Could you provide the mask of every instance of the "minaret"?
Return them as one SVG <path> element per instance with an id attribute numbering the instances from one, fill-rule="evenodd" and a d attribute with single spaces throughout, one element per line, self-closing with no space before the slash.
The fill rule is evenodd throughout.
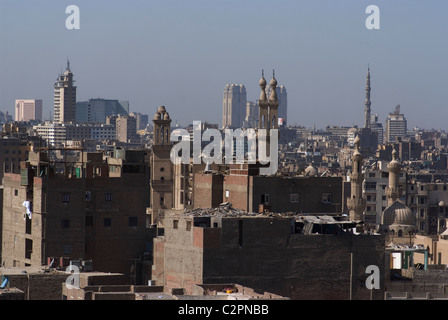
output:
<path id="1" fill-rule="evenodd" d="M 170 139 L 170 129 L 171 119 L 164 106 L 160 106 L 157 110 L 153 119 L 154 128 L 153 129 L 154 142 L 153 143 L 150 164 L 150 211 L 153 225 L 154 224 L 158 223 L 159 214 L 160 210 L 167 209 L 171 209 L 173 206 L 173 165 L 171 161 L 170 154 L 172 146 Z"/>
<path id="2" fill-rule="evenodd" d="M 366 128 L 370 128 L 371 116 L 371 107 L 370 94 L 371 90 L 370 81 L 370 69 L 368 66 L 367 78 L 367 82 L 365 91 L 366 91 L 365 110 L 365 123 L 364 127 Z"/>
<path id="3" fill-rule="evenodd" d="M 264 71 L 262 71 L 262 76 L 259 82 L 260 89 L 261 89 L 260 97 L 258 102 L 259 104 L 259 128 L 264 129 L 268 129 L 268 121 L 269 119 L 268 114 L 269 108 L 269 104 L 266 93 L 266 85 L 267 83 L 264 77 Z"/>
<path id="4" fill-rule="evenodd" d="M 392 152 L 392 160 L 388 165 L 387 167 L 389 172 L 389 185 L 386 189 L 386 193 L 388 201 L 388 206 L 389 206 L 395 202 L 396 200 L 400 198 L 401 194 L 401 192 L 399 186 L 399 174 L 401 170 L 401 165 L 398 161 L 397 151 L 394 149 Z"/>
<path id="5" fill-rule="evenodd" d="M 358 135 L 354 141 L 355 147 L 356 149 L 352 157 L 352 172 L 350 176 L 351 190 L 351 197 L 347 199 L 347 207 L 349 210 L 349 214 L 350 220 L 363 220 L 363 213 L 365 209 L 366 205 L 366 201 L 362 196 L 362 186 L 364 179 L 364 175 L 362 172 L 363 157 L 360 151 L 360 139 Z"/>
<path id="6" fill-rule="evenodd" d="M 273 71 L 273 76 L 270 82 L 270 87 L 269 108 L 269 120 L 268 129 L 278 129 L 278 110 L 279 102 L 277 94 L 277 81 L 275 77 L 275 71 Z"/>

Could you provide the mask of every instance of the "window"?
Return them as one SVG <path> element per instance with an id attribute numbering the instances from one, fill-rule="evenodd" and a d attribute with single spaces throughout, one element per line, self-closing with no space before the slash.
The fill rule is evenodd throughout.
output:
<path id="1" fill-rule="evenodd" d="M 70 201 L 70 195 L 69 193 L 66 193 L 62 194 L 62 202 L 65 203 L 69 203 Z"/>
<path id="2" fill-rule="evenodd" d="M 63 247 L 63 251 L 64 255 L 68 255 L 72 253 L 72 246 L 70 245 L 64 245 Z"/>
<path id="3" fill-rule="evenodd" d="M 293 203 L 299 203 L 299 194 L 290 194 L 290 202 Z"/>
<path id="4" fill-rule="evenodd" d="M 228 190 L 226 190 L 225 193 L 226 198 L 229 198 L 230 194 L 230 191 Z"/>
<path id="5" fill-rule="evenodd" d="M 14 191 L 14 196 L 18 196 L 18 191 L 16 188 Z"/>
<path id="6" fill-rule="evenodd" d="M 262 194 L 261 197 L 261 203 L 264 204 L 269 204 L 270 202 L 270 195 L 268 194 Z"/>
<path id="7" fill-rule="evenodd" d="M 106 193 L 105 198 L 106 201 L 112 201 L 112 193 Z"/>
<path id="8" fill-rule="evenodd" d="M 186 222 L 186 231 L 191 231 L 191 221 L 189 220 L 187 221 Z"/>
<path id="9" fill-rule="evenodd" d="M 93 216 L 86 216 L 85 221 L 85 226 L 93 226 Z"/>
<path id="10" fill-rule="evenodd" d="M 332 202 L 332 194 L 330 193 L 323 193 L 322 196 L 322 203 L 328 204 Z"/>
<path id="11" fill-rule="evenodd" d="M 104 226 L 106 227 L 110 227 L 111 225 L 111 218 L 104 218 Z"/>
<path id="12" fill-rule="evenodd" d="M 128 222 L 129 227 L 137 227 L 138 225 L 138 217 L 129 217 Z"/>
<path id="13" fill-rule="evenodd" d="M 376 182 L 369 182 L 369 181 L 365 183 L 365 189 L 368 190 L 375 190 L 376 188 Z"/>
<path id="14" fill-rule="evenodd" d="M 178 229 L 178 220 L 173 220 L 173 229 Z"/>
<path id="15" fill-rule="evenodd" d="M 70 220 L 68 219 L 62 219 L 61 222 L 61 228 L 69 228 L 70 226 Z"/>

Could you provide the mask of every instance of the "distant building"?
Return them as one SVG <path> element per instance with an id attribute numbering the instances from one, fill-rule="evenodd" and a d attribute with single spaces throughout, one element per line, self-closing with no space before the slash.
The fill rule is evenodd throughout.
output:
<path id="1" fill-rule="evenodd" d="M 407 136 L 407 121 L 403 114 L 400 113 L 400 105 L 396 106 L 396 107 L 394 112 L 391 112 L 386 120 L 385 139 L 387 143 L 392 143 L 396 142 L 396 138 L 401 139 Z"/>
<path id="2" fill-rule="evenodd" d="M 105 123 L 107 116 L 118 115 L 129 115 L 129 101 L 123 101 L 107 99 L 102 99 L 98 98 L 96 99 L 89 99 L 88 101 L 80 102 L 76 102 L 76 122 L 90 122 Z"/>
<path id="3" fill-rule="evenodd" d="M 129 115 L 135 118 L 136 118 L 136 126 L 137 130 L 142 130 L 146 128 L 149 123 L 149 118 L 147 114 L 144 114 L 136 112 L 131 112 Z"/>
<path id="4" fill-rule="evenodd" d="M 42 121 L 42 100 L 30 99 L 17 99 L 15 102 L 15 121 L 26 121 L 35 120 Z"/>
<path id="5" fill-rule="evenodd" d="M 70 65 L 67 60 L 67 65 L 66 70 L 63 74 L 59 75 L 58 79 L 54 85 L 54 121 L 59 123 L 74 122 L 76 121 L 76 87 L 74 84 L 73 74 L 70 69 Z"/>
<path id="6" fill-rule="evenodd" d="M 256 128 L 258 125 L 258 121 L 259 113 L 258 106 L 257 102 L 247 101 L 246 106 L 246 117 L 244 121 L 244 125 L 242 125 L 246 128 Z"/>
<path id="7" fill-rule="evenodd" d="M 110 116 L 106 117 L 106 124 L 115 126 L 116 134 L 116 140 L 126 143 L 133 143 L 138 140 L 137 131 L 137 120 L 135 117 L 126 115 L 120 115 L 116 116 Z"/>
<path id="8" fill-rule="evenodd" d="M 90 124 L 66 123 L 65 124 L 59 123 L 46 122 L 32 127 L 37 136 L 41 137 L 45 141 L 47 142 L 49 146 L 56 147 L 66 146 L 67 141 L 99 140 L 116 140 L 117 137 L 115 124 L 108 124 L 94 123 Z"/>
<path id="9" fill-rule="evenodd" d="M 379 121 L 378 123 L 378 115 L 376 114 L 371 114 L 371 118 L 370 125 L 371 131 L 376 133 L 378 141 L 379 146 L 380 145 L 384 143 L 384 130 L 382 125 Z"/>
<path id="10" fill-rule="evenodd" d="M 235 84 L 227 84 L 225 87 L 223 97 L 223 127 L 227 127 L 238 128 L 242 127 L 245 119 L 246 113 L 246 106 L 247 102 L 246 89 L 243 84 L 239 85 Z"/>

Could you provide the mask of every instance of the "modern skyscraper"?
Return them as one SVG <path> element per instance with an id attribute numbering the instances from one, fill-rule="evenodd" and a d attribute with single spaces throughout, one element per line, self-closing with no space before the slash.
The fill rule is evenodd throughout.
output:
<path id="1" fill-rule="evenodd" d="M 242 127 L 245 119 L 246 113 L 246 108 L 247 98 L 246 89 L 244 85 L 231 84 L 227 84 L 225 87 L 223 97 L 223 127 L 227 127 L 238 128 Z"/>
<path id="2" fill-rule="evenodd" d="M 70 64 L 68 60 L 66 70 L 64 74 L 60 74 L 54 86 L 54 121 L 60 123 L 75 122 L 76 118 L 76 86 L 74 86 L 73 74 L 70 69 Z"/>
<path id="3" fill-rule="evenodd" d="M 88 101 L 80 102 L 76 102 L 76 122 L 89 122 L 106 123 L 106 116 L 117 115 L 129 115 L 129 102 L 110 99 L 105 99 L 97 98 L 95 99 L 89 99 Z"/>
<path id="4" fill-rule="evenodd" d="M 286 126 L 287 124 L 287 93 L 285 85 L 281 85 L 277 87 L 277 92 L 279 103 L 278 113 L 278 117 L 281 122 L 280 125 L 282 126 Z"/>
<path id="5" fill-rule="evenodd" d="M 407 133 L 407 121 L 404 116 L 404 115 L 400 113 L 400 105 L 397 105 L 394 112 L 391 112 L 386 120 L 386 143 L 392 143 L 396 141 L 396 138 L 402 138 L 406 137 Z"/>
<path id="6" fill-rule="evenodd" d="M 370 124 L 372 133 L 373 132 L 377 132 L 378 142 L 379 145 L 383 144 L 384 140 L 383 142 L 384 134 L 383 127 L 382 123 L 378 122 L 378 114 L 371 114 L 371 119 Z"/>
<path id="7" fill-rule="evenodd" d="M 30 99 L 17 99 L 15 102 L 15 121 L 26 121 L 35 120 L 42 121 L 42 100 Z"/>

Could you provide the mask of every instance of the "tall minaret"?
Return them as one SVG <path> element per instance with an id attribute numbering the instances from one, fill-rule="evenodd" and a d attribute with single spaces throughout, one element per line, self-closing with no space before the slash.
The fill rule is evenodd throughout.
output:
<path id="1" fill-rule="evenodd" d="M 364 127 L 366 128 L 370 128 L 371 116 L 371 108 L 370 94 L 371 90 L 370 81 L 370 69 L 368 66 L 367 78 L 367 82 L 365 91 L 366 91 L 365 110 L 365 122 Z"/>
<path id="2" fill-rule="evenodd" d="M 171 161 L 170 154 L 172 147 L 170 126 L 172 121 L 169 114 L 164 106 L 160 106 L 157 110 L 153 119 L 153 132 L 154 140 L 152 148 L 150 163 L 150 211 L 153 225 L 159 222 L 159 211 L 165 209 L 171 209 L 173 206 L 173 164 Z"/>
<path id="3" fill-rule="evenodd" d="M 359 135 L 355 138 L 354 142 L 356 149 L 352 157 L 352 172 L 350 176 L 351 190 L 351 197 L 347 199 L 347 207 L 349 210 L 349 214 L 350 220 L 363 220 L 363 213 L 366 207 L 366 202 L 362 195 L 362 186 L 364 179 L 364 175 L 362 172 L 363 157 L 360 151 L 360 140 Z"/>
<path id="4" fill-rule="evenodd" d="M 401 165 L 398 160 L 397 150 L 396 152 L 395 148 L 392 152 L 392 161 L 389 163 L 387 167 L 389 172 L 389 185 L 386 189 L 386 193 L 388 201 L 388 206 L 389 206 L 394 203 L 397 199 L 399 199 L 401 195 L 401 191 L 399 187 L 399 174 L 401 170 Z"/>
<path id="5" fill-rule="evenodd" d="M 268 123 L 269 119 L 268 114 L 269 108 L 269 104 L 266 93 L 266 85 L 267 83 L 264 77 L 264 71 L 262 71 L 262 76 L 259 82 L 259 84 L 261 91 L 259 101 L 258 100 L 259 106 L 259 128 L 264 129 L 268 129 Z"/>
<path id="6" fill-rule="evenodd" d="M 268 128 L 271 129 L 278 129 L 278 110 L 279 102 L 277 94 L 277 81 L 275 77 L 275 71 L 273 71 L 273 76 L 270 82 L 270 87 L 269 108 L 269 123 Z"/>

